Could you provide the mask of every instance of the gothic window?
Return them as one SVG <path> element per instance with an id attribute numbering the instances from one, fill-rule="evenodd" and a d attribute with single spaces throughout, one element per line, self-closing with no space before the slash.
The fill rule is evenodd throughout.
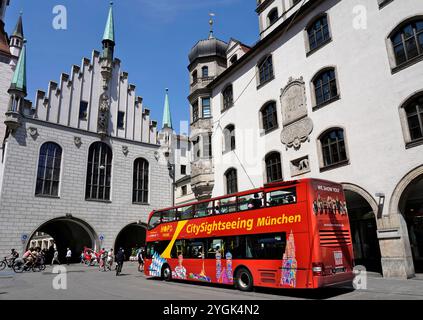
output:
<path id="1" fill-rule="evenodd" d="M 309 51 L 315 50 L 330 41 L 331 37 L 329 27 L 327 14 L 321 16 L 312 22 L 307 29 Z"/>
<path id="2" fill-rule="evenodd" d="M 204 78 L 208 78 L 209 76 L 209 68 L 207 66 L 203 66 L 205 67 L 202 67 L 202 77 Z"/>
<path id="3" fill-rule="evenodd" d="M 264 129 L 266 133 L 278 127 L 277 117 L 277 113 L 276 102 L 272 101 L 264 105 L 261 110 L 262 124 Z"/>
<path id="4" fill-rule="evenodd" d="M 79 115 L 79 119 L 82 120 L 87 120 L 88 116 L 88 102 L 84 101 L 81 101 L 80 104 Z"/>
<path id="5" fill-rule="evenodd" d="M 278 10 L 277 8 L 273 8 L 269 13 L 267 17 L 268 19 L 268 26 L 270 26 L 272 25 L 278 20 L 279 16 Z"/>
<path id="6" fill-rule="evenodd" d="M 237 170 L 233 168 L 229 169 L 228 169 L 225 174 L 226 184 L 226 188 L 227 194 L 231 194 L 239 192 L 238 191 L 237 172 Z"/>
<path id="7" fill-rule="evenodd" d="M 279 152 L 272 152 L 266 156 L 265 161 L 266 165 L 267 183 L 269 183 L 282 180 L 283 179 L 282 174 L 281 157 Z"/>
<path id="8" fill-rule="evenodd" d="M 117 125 L 118 129 L 124 129 L 125 112 L 121 111 L 118 112 L 118 116 Z"/>
<path id="9" fill-rule="evenodd" d="M 393 51 L 395 58 L 395 62 L 396 66 L 400 66 L 408 62 L 414 61 L 416 59 L 423 56 L 423 18 L 417 18 L 399 26 L 391 36 L 390 39 L 392 43 Z"/>
<path id="10" fill-rule="evenodd" d="M 322 135 L 320 139 L 322 156 L 323 163 L 323 167 L 328 167 L 348 161 L 347 153 L 346 149 L 344 133 L 344 129 L 334 128 L 336 129 L 331 129 Z"/>
<path id="11" fill-rule="evenodd" d="M 134 161 L 133 182 L 133 203 L 144 204 L 148 204 L 149 182 L 149 165 L 148 161 L 142 158 L 139 158 Z"/>
<path id="12" fill-rule="evenodd" d="M 232 85 L 228 85 L 223 91 L 222 93 L 223 99 L 223 110 L 229 109 L 229 108 L 233 106 L 233 87 Z"/>
<path id="13" fill-rule="evenodd" d="M 51 142 L 47 142 L 42 145 L 39 156 L 36 187 L 35 194 L 39 196 L 48 196 L 57 197 L 59 192 L 60 174 L 61 169 L 62 149 L 58 144 Z"/>
<path id="14" fill-rule="evenodd" d="M 225 142 L 224 151 L 226 152 L 230 151 L 235 150 L 236 146 L 235 133 L 235 129 L 234 125 L 229 125 L 225 128 L 224 133 L 224 144 Z"/>
<path id="15" fill-rule="evenodd" d="M 410 134 L 411 142 L 423 139 L 423 94 L 421 94 L 414 98 L 403 107 L 406 113 L 407 119 L 408 129 Z"/>
<path id="16" fill-rule="evenodd" d="M 99 200 L 106 201 L 110 200 L 111 181 L 112 161 L 112 157 L 113 157 L 111 148 L 107 144 L 100 142 L 95 142 L 90 146 L 89 151 L 86 182 L 86 200 Z"/>
<path id="17" fill-rule="evenodd" d="M 272 56 L 270 55 L 264 58 L 258 65 L 259 81 L 259 86 L 264 84 L 274 78 Z"/>
<path id="18" fill-rule="evenodd" d="M 334 68 L 330 68 L 324 70 L 320 72 L 315 76 L 313 80 L 315 104 L 317 108 L 322 105 L 330 102 L 337 99 L 339 95 L 335 70 Z"/>

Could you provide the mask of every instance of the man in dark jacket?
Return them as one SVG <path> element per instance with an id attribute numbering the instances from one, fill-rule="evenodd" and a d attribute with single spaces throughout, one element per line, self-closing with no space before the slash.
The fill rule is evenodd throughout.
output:
<path id="1" fill-rule="evenodd" d="M 120 275 L 119 274 L 122 270 L 123 265 L 125 258 L 125 256 L 123 248 L 119 248 L 119 249 L 116 255 L 116 261 L 117 265 L 116 270 L 116 275 Z"/>

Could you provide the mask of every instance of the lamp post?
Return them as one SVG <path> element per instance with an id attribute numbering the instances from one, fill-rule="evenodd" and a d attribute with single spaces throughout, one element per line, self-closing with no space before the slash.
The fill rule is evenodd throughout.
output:
<path id="1" fill-rule="evenodd" d="M 167 165 L 169 172 L 169 174 L 172 179 L 172 206 L 175 206 L 175 188 L 176 180 L 175 182 L 176 174 L 176 168 L 175 164 L 172 164 L 169 159 L 170 155 L 170 152 L 168 151 L 164 153 L 165 157 L 167 160 Z"/>

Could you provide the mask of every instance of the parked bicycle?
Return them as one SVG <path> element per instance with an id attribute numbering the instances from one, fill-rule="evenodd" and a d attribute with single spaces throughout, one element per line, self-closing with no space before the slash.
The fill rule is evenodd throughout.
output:
<path id="1" fill-rule="evenodd" d="M 14 258 L 10 258 L 4 257 L 3 261 L 0 261 L 0 271 L 4 270 L 6 267 L 11 268 L 12 268 L 13 264 L 15 260 Z"/>

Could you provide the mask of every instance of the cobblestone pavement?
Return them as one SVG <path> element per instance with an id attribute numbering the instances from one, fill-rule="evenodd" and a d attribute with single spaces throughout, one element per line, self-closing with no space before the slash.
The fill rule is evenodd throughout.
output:
<path id="1" fill-rule="evenodd" d="M 315 291 L 297 290 L 280 290 L 258 289 L 250 293 L 241 292 L 231 288 L 212 285 L 204 285 L 176 282 L 166 282 L 158 280 L 147 279 L 143 273 L 138 272 L 134 263 L 125 263 L 122 276 L 116 277 L 114 272 L 99 272 L 96 267 L 88 267 L 80 265 L 72 265 L 67 268 L 67 290 L 53 290 L 53 279 L 58 274 L 52 274 L 52 268 L 48 267 L 44 272 L 38 273 L 31 272 L 20 274 L 15 274 L 7 270 L 0 272 L 0 300 L 30 300 L 47 299 L 70 300 L 94 300 L 98 299 L 115 300 L 125 299 L 150 300 L 168 300 L 172 299 L 181 300 L 265 300 L 320 299 L 352 300 L 375 299 L 415 300 L 423 299 L 423 276 L 408 280 L 401 280 L 385 279 L 376 276 L 370 275 L 368 279 L 368 290 L 354 290 L 347 288 L 335 288 Z"/>

